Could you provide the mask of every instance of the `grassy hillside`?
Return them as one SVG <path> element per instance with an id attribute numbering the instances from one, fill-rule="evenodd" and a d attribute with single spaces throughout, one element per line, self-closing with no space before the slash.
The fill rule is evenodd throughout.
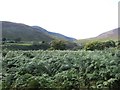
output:
<path id="1" fill-rule="evenodd" d="M 12 39 L 12 40 L 14 39 L 21 38 L 22 41 L 46 41 L 48 42 L 55 39 L 60 39 L 68 41 L 73 41 L 76 39 L 69 37 L 68 37 L 58 33 L 50 32 L 38 26 L 29 26 L 24 24 L 18 23 L 9 22 L 5 21 L 2 21 L 2 34 L 3 38 Z"/>
<path id="2" fill-rule="evenodd" d="M 22 41 L 49 41 L 53 40 L 53 38 L 46 34 L 42 32 L 35 30 L 33 29 L 35 28 L 30 27 L 30 26 L 18 23 L 14 23 L 10 22 L 2 21 L 2 34 L 3 38 L 12 39 L 21 38 Z"/>

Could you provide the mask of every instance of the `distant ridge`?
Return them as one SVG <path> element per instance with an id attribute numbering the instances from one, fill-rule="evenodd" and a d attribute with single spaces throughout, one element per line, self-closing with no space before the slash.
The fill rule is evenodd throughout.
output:
<path id="1" fill-rule="evenodd" d="M 47 34 L 55 38 L 61 39 L 69 41 L 75 41 L 77 39 L 69 37 L 68 37 L 64 35 L 57 33 L 48 31 L 38 26 L 33 26 L 33 28 L 40 30 L 38 31 L 42 31 L 42 32 Z"/>
<path id="2" fill-rule="evenodd" d="M 95 37 L 91 38 L 78 40 L 77 42 L 82 43 L 84 43 L 92 41 L 101 41 L 112 40 L 116 41 L 120 40 L 120 28 L 116 28 L 116 29 L 111 30 L 103 33 Z"/>
<path id="3" fill-rule="evenodd" d="M 120 28 L 115 28 L 117 29 L 111 30 L 109 31 L 101 34 L 96 37 L 96 38 L 101 39 L 107 39 L 118 40 L 119 38 L 118 37 L 120 34 Z"/>

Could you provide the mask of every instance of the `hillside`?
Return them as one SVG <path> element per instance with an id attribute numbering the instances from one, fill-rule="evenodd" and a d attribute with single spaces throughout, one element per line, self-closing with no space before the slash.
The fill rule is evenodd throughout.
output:
<path id="1" fill-rule="evenodd" d="M 55 38 L 61 39 L 69 41 L 75 41 L 77 39 L 69 37 L 68 37 L 64 35 L 57 33 L 48 31 L 38 26 L 34 26 L 32 27 L 38 30 L 38 31 L 42 31 L 42 32 L 47 34 Z"/>
<path id="2" fill-rule="evenodd" d="M 120 28 L 116 28 L 116 29 L 111 30 L 103 33 L 97 36 L 92 38 L 83 39 L 76 41 L 79 43 L 84 43 L 92 41 L 102 41 L 111 40 L 118 41 L 116 40 L 120 39 L 118 36 L 120 35 Z"/>
<path id="3" fill-rule="evenodd" d="M 2 24 L 2 34 L 3 38 L 12 39 L 21 38 L 22 41 L 49 41 L 53 40 L 53 38 L 49 36 L 42 32 L 39 32 L 35 30 L 31 27 L 30 26 L 18 23 L 15 23 L 3 21 Z"/>
<path id="4" fill-rule="evenodd" d="M 40 27 L 38 29 L 38 25 L 36 28 L 34 25 L 34 27 L 19 23 L 8 22 L 6 21 L 2 21 L 2 34 L 3 38 L 12 39 L 21 38 L 22 41 L 46 41 L 48 42 L 57 38 L 58 39 L 70 40 L 68 41 L 76 40 L 72 38 L 70 38 L 68 37 L 58 33 L 50 32 Z"/>
<path id="5" fill-rule="evenodd" d="M 96 38 L 101 39 L 105 39 L 106 40 L 107 39 L 118 40 L 118 35 L 120 35 L 120 30 L 119 32 L 120 28 L 116 28 L 118 29 L 111 30 L 107 32 L 101 34 L 96 37 Z"/>

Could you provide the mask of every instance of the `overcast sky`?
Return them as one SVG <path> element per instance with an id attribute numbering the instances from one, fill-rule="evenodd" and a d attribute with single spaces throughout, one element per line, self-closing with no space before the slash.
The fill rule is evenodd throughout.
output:
<path id="1" fill-rule="evenodd" d="M 34 25 L 36 25 L 44 28 L 48 30 L 49 31 L 56 32 L 72 37 L 79 39 L 87 38 L 96 36 L 102 33 L 103 32 L 111 30 L 118 27 L 118 1 L 120 0 L 0 0 L 0 21 L 9 21 L 13 22 L 22 23 L 33 26 Z"/>

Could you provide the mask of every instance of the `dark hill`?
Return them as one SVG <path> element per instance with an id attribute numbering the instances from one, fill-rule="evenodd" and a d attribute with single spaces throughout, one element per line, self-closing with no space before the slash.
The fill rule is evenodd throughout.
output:
<path id="1" fill-rule="evenodd" d="M 40 27 L 36 26 L 29 26 L 24 24 L 18 23 L 9 22 L 5 21 L 2 21 L 2 37 L 5 38 L 12 40 L 13 39 L 21 38 L 22 41 L 46 41 L 48 42 L 55 39 L 65 39 L 63 40 L 72 41 L 76 39 L 72 38 L 71 38 L 58 33 L 50 32 Z"/>

